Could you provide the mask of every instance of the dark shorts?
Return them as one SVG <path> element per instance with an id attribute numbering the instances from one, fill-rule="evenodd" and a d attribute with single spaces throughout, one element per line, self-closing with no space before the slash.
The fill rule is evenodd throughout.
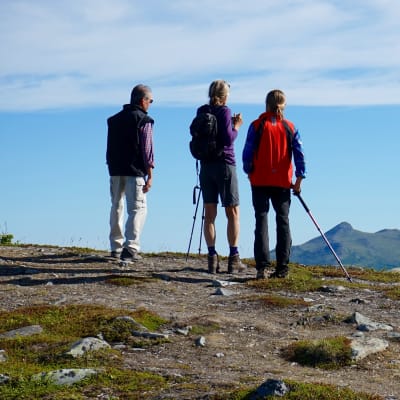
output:
<path id="1" fill-rule="evenodd" d="M 227 164 L 227 163 L 219 161 L 220 162 L 210 162 L 201 164 L 200 177 L 200 184 L 204 203 L 218 203 L 218 197 L 221 198 L 222 207 L 230 207 L 239 205 L 238 181 L 236 171 L 236 166 Z"/>

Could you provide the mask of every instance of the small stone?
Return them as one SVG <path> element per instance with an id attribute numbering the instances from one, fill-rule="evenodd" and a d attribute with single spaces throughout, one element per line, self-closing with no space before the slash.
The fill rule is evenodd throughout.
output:
<path id="1" fill-rule="evenodd" d="M 206 341 L 205 337 L 202 336 L 196 339 L 196 345 L 200 347 L 204 347 L 206 343 Z"/>
<path id="2" fill-rule="evenodd" d="M 215 295 L 227 296 L 231 296 L 235 294 L 233 291 L 227 289 L 219 288 L 218 288 L 215 293 Z"/>

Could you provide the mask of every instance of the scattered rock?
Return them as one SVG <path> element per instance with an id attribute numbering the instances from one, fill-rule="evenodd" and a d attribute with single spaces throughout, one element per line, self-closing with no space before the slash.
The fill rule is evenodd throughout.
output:
<path id="1" fill-rule="evenodd" d="M 192 328 L 192 326 L 188 326 L 186 327 L 181 328 L 177 328 L 176 327 L 175 332 L 182 335 L 187 336 Z"/>
<path id="2" fill-rule="evenodd" d="M 357 338 L 351 339 L 352 358 L 357 361 L 362 359 L 366 357 L 371 354 L 377 353 L 385 350 L 389 346 L 388 342 L 382 339 L 376 338 L 372 338 L 361 337 Z"/>
<path id="3" fill-rule="evenodd" d="M 218 288 L 214 294 L 216 295 L 225 296 L 231 296 L 235 294 L 236 293 L 232 291 L 227 289 L 222 288 Z"/>
<path id="4" fill-rule="evenodd" d="M 40 381 L 49 382 L 53 383 L 57 385 L 71 385 L 93 375 L 97 374 L 97 371 L 93 369 L 62 369 L 50 372 L 37 374 L 32 377 L 33 380 Z"/>
<path id="5" fill-rule="evenodd" d="M 213 280 L 212 284 L 216 287 L 223 287 L 237 285 L 240 283 L 238 282 L 231 281 L 217 280 Z"/>
<path id="6" fill-rule="evenodd" d="M 389 331 L 394 330 L 392 326 L 376 322 L 373 321 L 368 318 L 357 312 L 355 312 L 349 320 L 352 324 L 353 323 L 357 324 L 357 329 L 361 331 L 370 332 L 368 331 L 384 330 Z"/>
<path id="7" fill-rule="evenodd" d="M 0 334 L 0 338 L 14 338 L 20 336 L 29 336 L 42 333 L 43 331 L 42 327 L 39 325 L 32 325 L 13 330 Z"/>
<path id="8" fill-rule="evenodd" d="M 86 353 L 90 351 L 94 351 L 99 350 L 103 348 L 110 348 L 109 344 L 103 340 L 93 337 L 88 337 L 79 340 L 72 344 L 71 348 L 66 354 L 70 355 L 75 358 L 82 356 Z"/>
<path id="9" fill-rule="evenodd" d="M 202 336 L 196 339 L 196 345 L 200 347 L 204 347 L 206 343 L 206 341 L 205 337 Z"/>
<path id="10" fill-rule="evenodd" d="M 319 291 L 329 293 L 337 293 L 342 292 L 346 290 L 346 288 L 342 286 L 327 286 L 325 285 L 321 287 L 320 286 Z"/>
<path id="11" fill-rule="evenodd" d="M 388 338 L 394 341 L 400 341 L 400 333 L 398 332 L 389 332 L 387 335 Z"/>
<path id="12" fill-rule="evenodd" d="M 169 335 L 167 334 L 156 333 L 144 331 L 135 331 L 135 330 L 131 332 L 133 336 L 146 338 L 151 339 L 168 339 Z"/>
<path id="13" fill-rule="evenodd" d="M 269 396 L 277 396 L 282 397 L 286 395 L 289 391 L 289 389 L 286 385 L 282 380 L 269 379 L 261 385 L 257 389 L 254 393 L 250 395 L 249 400 L 254 400 L 263 399 Z"/>
<path id="14" fill-rule="evenodd" d="M 5 350 L 0 350 L 0 362 L 5 362 L 7 361 L 7 357 L 6 352 Z"/>

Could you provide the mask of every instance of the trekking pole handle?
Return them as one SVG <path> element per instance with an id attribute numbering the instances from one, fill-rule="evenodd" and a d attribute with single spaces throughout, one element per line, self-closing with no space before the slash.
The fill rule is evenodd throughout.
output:
<path id="1" fill-rule="evenodd" d="M 196 196 L 196 190 L 199 189 L 200 191 L 200 187 L 197 185 L 196 185 L 193 190 L 193 204 L 196 204 L 197 201 Z"/>

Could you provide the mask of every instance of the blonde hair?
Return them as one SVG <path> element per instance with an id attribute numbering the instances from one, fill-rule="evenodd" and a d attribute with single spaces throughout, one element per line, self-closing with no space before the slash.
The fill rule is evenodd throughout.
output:
<path id="1" fill-rule="evenodd" d="M 266 105 L 267 111 L 270 111 L 278 115 L 279 118 L 282 119 L 284 118 L 283 111 L 286 105 L 286 98 L 284 92 L 278 89 L 275 89 L 270 91 L 267 95 L 266 100 Z"/>
<path id="2" fill-rule="evenodd" d="M 224 80 L 215 80 L 210 84 L 209 91 L 210 104 L 213 105 L 224 105 L 226 102 L 229 91 L 230 85 Z"/>

